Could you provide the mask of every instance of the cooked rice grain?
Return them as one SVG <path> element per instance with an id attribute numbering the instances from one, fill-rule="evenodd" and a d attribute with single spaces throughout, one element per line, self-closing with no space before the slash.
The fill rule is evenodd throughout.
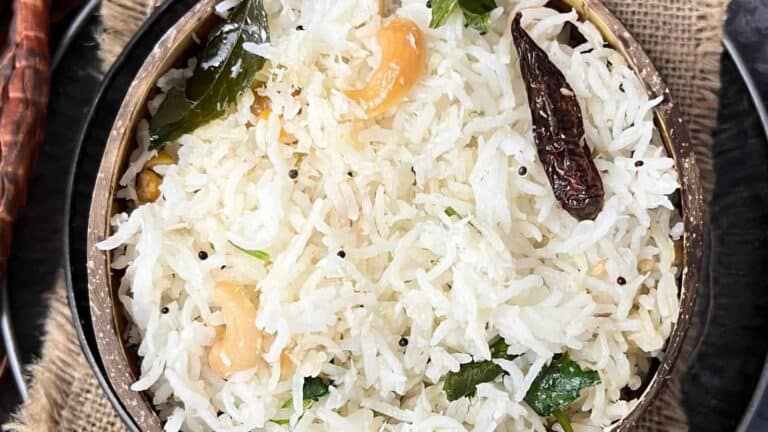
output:
<path id="1" fill-rule="evenodd" d="M 271 99 L 272 114 L 262 122 L 250 111 L 256 95 L 247 91 L 230 113 L 169 145 L 179 163 L 163 168 L 162 199 L 113 218 L 115 234 L 99 246 L 114 251 L 114 269 L 126 271 L 118 291 L 133 324 L 129 339 L 138 346 L 142 375 L 133 390 L 149 389 L 169 431 L 288 429 L 270 422 L 288 399 L 300 407 L 302 377 L 323 373 L 335 383 L 329 396 L 290 417 L 293 430 L 363 431 L 504 430 L 545 432 L 544 422 L 522 400 L 535 375 L 555 354 L 566 351 L 583 366 L 598 370 L 603 383 L 586 391 L 568 412 L 578 431 L 605 426 L 623 416 L 636 402 L 620 400 L 623 387 L 637 388 L 647 374 L 651 357 L 659 356 L 679 314 L 673 237 L 679 238 L 683 228 L 668 196 L 678 188 L 673 162 L 665 152 L 653 124 L 652 110 L 659 100 L 649 100 L 640 81 L 591 24 L 578 22 L 576 15 L 542 7 L 545 1 L 507 1 L 485 36 L 465 26 L 457 13 L 442 29 L 428 29 L 430 13 L 422 0 L 404 0 L 395 14 L 418 22 L 428 42 L 428 70 L 404 102 L 375 120 L 364 120 L 361 108 L 344 96 L 342 90 L 361 87 L 378 61 L 375 31 L 390 18 L 380 18 L 377 0 L 267 0 L 273 44 L 247 47 L 270 60 L 261 75 L 266 84 L 254 91 Z M 523 7 L 525 25 L 567 77 L 583 108 L 586 133 L 605 183 L 606 206 L 595 221 L 576 221 L 558 206 L 536 154 L 525 93 L 507 24 L 510 14 Z M 243 285 L 259 293 L 258 327 L 275 338 L 264 358 L 275 366 L 284 350 L 298 363 L 290 378 L 244 370 L 225 382 L 210 369 L 206 356 L 224 316 L 211 302 L 213 287 L 221 280 Z M 500 334 L 521 357 L 499 363 L 509 375 L 479 387 L 475 397 L 448 403 L 442 392 L 442 378 L 467 360 L 489 358 L 488 342 Z M 133 179 L 154 152 L 149 151 L 145 121 L 138 127 L 138 148 L 122 181 L 121 198 L 136 199 Z M 565 22 L 575 23 L 589 41 L 574 49 L 556 40 Z M 233 246 L 269 252 L 272 263 L 261 262 Z M 163 90 L 189 72 L 176 69 L 158 82 Z M 280 143 L 281 128 L 299 140 L 294 146 Z M 443 212 L 450 205 L 460 216 L 451 218 Z M 200 249 L 209 252 L 206 260 L 197 259 Z M 307 156 L 295 167 L 297 152 Z M 397 345 L 407 335 L 407 347 Z M 296 167 L 296 180 L 287 174 Z"/>

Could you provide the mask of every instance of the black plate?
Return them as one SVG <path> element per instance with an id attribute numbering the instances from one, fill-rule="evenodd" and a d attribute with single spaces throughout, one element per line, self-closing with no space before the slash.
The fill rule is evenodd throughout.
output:
<path id="1" fill-rule="evenodd" d="M 741 73 L 726 54 L 723 61 L 722 105 L 714 150 L 718 174 L 717 189 L 712 205 L 712 277 L 706 301 L 704 335 L 691 369 L 684 382 L 685 405 L 693 430 L 700 432 L 734 430 L 741 421 L 744 429 L 759 405 L 759 382 L 766 356 L 768 325 L 768 287 L 760 271 L 768 267 L 768 233 L 768 175 L 765 156 L 768 146 L 762 125 Z M 127 89 L 146 56 L 166 30 L 197 2 L 193 0 L 169 0 L 145 24 L 129 44 L 102 83 L 81 135 L 80 148 L 71 174 L 65 225 L 65 260 L 70 304 L 83 350 L 102 387 L 121 417 L 132 430 L 138 429 L 117 400 L 105 376 L 90 323 L 86 266 L 86 233 L 91 192 L 109 131 Z M 754 425 L 749 432 L 767 430 Z M 735 0 L 734 3 L 748 3 L 754 0 Z"/>

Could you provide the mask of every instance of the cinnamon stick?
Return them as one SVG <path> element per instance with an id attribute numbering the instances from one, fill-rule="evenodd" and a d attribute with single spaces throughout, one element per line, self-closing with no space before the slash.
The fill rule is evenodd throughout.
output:
<path id="1" fill-rule="evenodd" d="M 48 48 L 49 30 L 49 3 L 45 0 L 15 0 L 13 7 L 14 14 L 4 50 L 0 56 L 0 278 L 5 276 L 12 238 L 12 224 L 19 217 L 27 199 L 29 174 L 43 138 L 50 82 L 50 57 Z"/>

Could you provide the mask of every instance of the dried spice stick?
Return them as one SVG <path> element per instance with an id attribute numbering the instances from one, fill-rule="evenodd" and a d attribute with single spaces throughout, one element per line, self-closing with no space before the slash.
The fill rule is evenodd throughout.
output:
<path id="1" fill-rule="evenodd" d="M 16 0 L 13 7 L 14 14 L 9 35 L 0 58 L 0 279 L 5 276 L 12 238 L 12 224 L 19 216 L 26 202 L 30 170 L 43 137 L 50 82 L 50 58 L 48 49 L 49 29 L 49 2 L 44 0 Z"/>

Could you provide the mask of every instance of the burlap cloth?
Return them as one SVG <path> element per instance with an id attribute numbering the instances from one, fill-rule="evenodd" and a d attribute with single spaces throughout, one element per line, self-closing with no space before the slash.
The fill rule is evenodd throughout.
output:
<path id="1" fill-rule="evenodd" d="M 615 13 L 641 43 L 671 88 L 674 97 L 686 116 L 695 144 L 706 195 L 710 197 L 714 181 L 712 160 L 710 156 L 711 132 L 715 125 L 718 103 L 720 53 L 722 49 L 720 39 L 728 0 L 604 0 L 605 4 Z M 47 431 L 108 432 L 125 430 L 121 422 L 102 393 L 79 348 L 66 301 L 64 284 L 60 277 L 50 296 L 50 313 L 45 324 L 46 336 L 39 361 L 27 369 L 32 381 L 29 398 L 20 409 L 13 422 L 4 426 L 6 430 L 31 432 Z M 104 0 L 101 7 L 102 31 L 100 48 L 104 69 L 108 68 L 141 23 L 161 0 Z M 643 420 L 637 430 L 666 432 L 685 431 L 687 422 L 681 406 L 680 378 L 685 370 L 686 350 L 667 389 Z"/>

